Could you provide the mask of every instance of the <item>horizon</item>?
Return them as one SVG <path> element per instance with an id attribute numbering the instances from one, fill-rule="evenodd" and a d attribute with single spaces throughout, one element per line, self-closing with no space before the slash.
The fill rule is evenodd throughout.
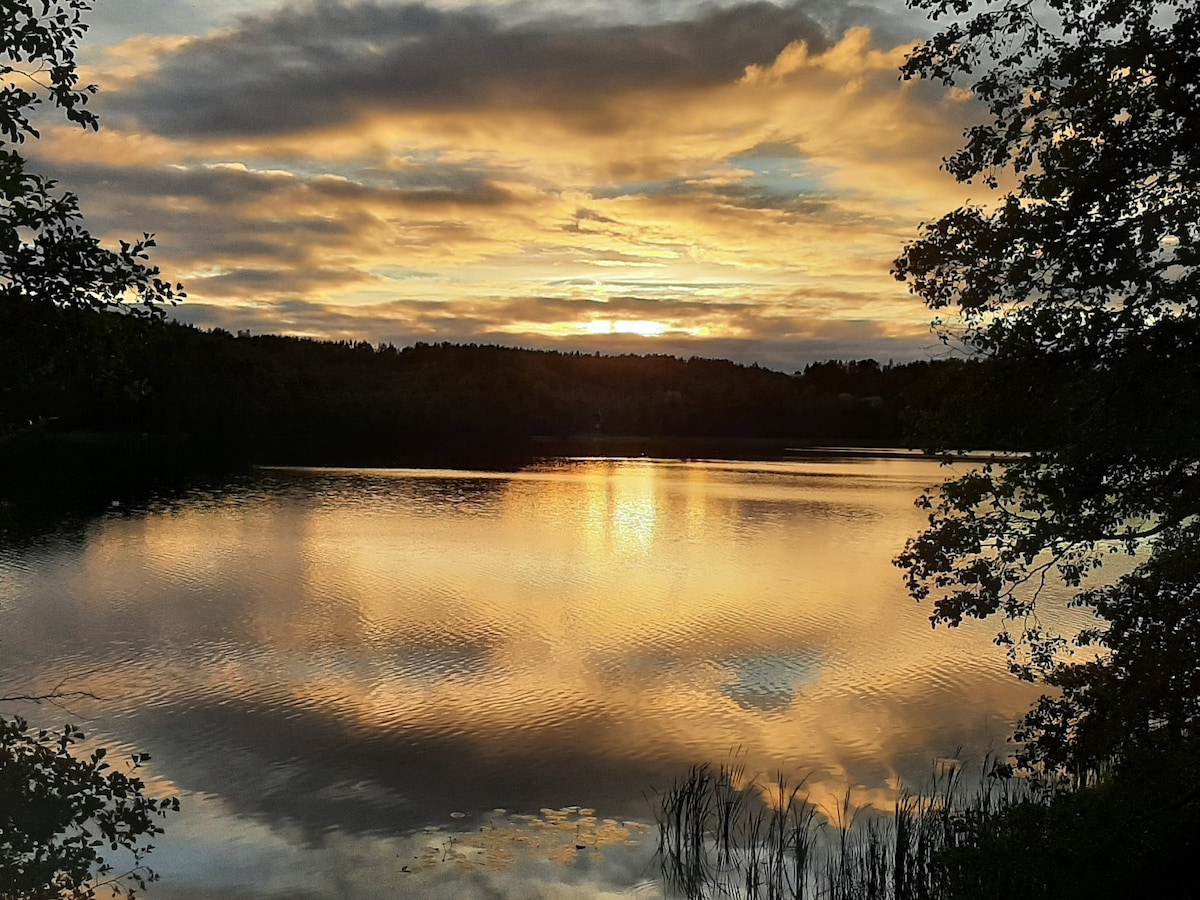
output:
<path id="1" fill-rule="evenodd" d="M 236 339 L 279 338 L 335 343 L 367 343 L 377 352 L 389 346 L 398 353 L 421 348 L 490 349 L 505 351 L 589 356 L 599 358 L 666 358 L 684 362 L 692 360 L 717 363 L 726 363 L 742 368 L 757 368 L 788 376 L 801 374 L 809 366 L 831 363 L 845 364 L 874 363 L 882 369 L 925 361 L 935 362 L 950 358 L 949 354 L 908 359 L 864 357 L 833 357 L 810 360 L 790 370 L 775 368 L 770 365 L 754 361 L 743 362 L 727 357 L 704 355 L 700 353 L 675 353 L 655 349 L 651 344 L 645 349 L 616 350 L 603 348 L 589 349 L 577 347 L 538 347 L 478 340 L 417 339 L 401 344 L 389 341 L 371 341 L 366 339 L 332 338 L 267 331 L 257 332 L 245 328 L 235 332 L 218 325 L 210 326 L 178 321 L 180 325 L 195 327 L 207 332 L 223 333 Z"/>

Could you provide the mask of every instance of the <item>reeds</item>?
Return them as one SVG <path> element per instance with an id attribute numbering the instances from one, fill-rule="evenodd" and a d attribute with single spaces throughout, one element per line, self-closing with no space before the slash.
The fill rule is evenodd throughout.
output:
<path id="1" fill-rule="evenodd" d="M 667 885 L 687 898 L 738 898 L 770 900 L 945 900 L 959 896 L 985 897 L 993 893 L 980 883 L 991 877 L 954 855 L 955 848 L 974 846 L 991 821 L 1018 804 L 1038 800 L 1033 789 L 1024 779 L 995 776 L 986 763 L 977 787 L 968 788 L 959 766 L 949 763 L 936 768 L 925 791 L 900 790 L 891 816 L 869 809 L 852 808 L 849 790 L 835 809 L 822 812 L 811 802 L 802 782 L 790 788 L 782 775 L 768 788 L 746 781 L 741 765 L 695 766 L 660 796 L 658 814 L 660 863 Z M 963 888 L 975 882 L 979 893 L 964 893 Z"/>
<path id="2" fill-rule="evenodd" d="M 694 766 L 661 796 L 657 817 L 659 829 L 658 853 L 667 882 L 688 898 L 741 896 L 774 900 L 805 897 L 819 815 L 798 785 L 790 789 L 781 776 L 775 785 L 774 803 L 764 804 L 757 785 L 742 786 L 744 774 L 741 765 L 699 766 Z"/>

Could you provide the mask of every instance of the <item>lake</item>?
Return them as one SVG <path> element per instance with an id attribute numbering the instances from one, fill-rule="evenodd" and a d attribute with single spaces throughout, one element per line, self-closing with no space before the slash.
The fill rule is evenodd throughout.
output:
<path id="1" fill-rule="evenodd" d="M 515 472 L 260 469 L 229 484 L 136 510 L 118 510 L 68 532 L 0 549 L 0 694 L 63 688 L 96 694 L 60 709 L 9 707 L 35 720 L 74 719 L 101 745 L 153 754 L 145 772 L 153 788 L 183 798 L 150 860 L 163 877 L 147 891 L 151 900 L 304 898 L 664 896 L 654 862 L 653 796 L 694 763 L 737 760 L 750 775 L 804 777 L 814 800 L 830 808 L 849 788 L 854 803 L 890 808 L 898 783 L 923 783 L 937 758 L 1002 750 L 1012 723 L 1038 693 L 1009 677 L 990 622 L 932 631 L 927 609 L 909 600 L 891 560 L 925 520 L 912 501 L 948 472 L 924 458 L 825 455 L 779 462 L 683 462 L 631 459 L 555 459 Z"/>

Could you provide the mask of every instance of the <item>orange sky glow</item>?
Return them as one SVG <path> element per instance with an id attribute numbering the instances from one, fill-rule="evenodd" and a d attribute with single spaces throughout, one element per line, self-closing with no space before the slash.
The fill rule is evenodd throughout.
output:
<path id="1" fill-rule="evenodd" d="M 377 342 L 472 341 L 569 350 L 715 356 L 787 370 L 827 357 L 913 359 L 937 353 L 927 310 L 888 274 L 893 260 L 921 223 L 983 194 L 983 188 L 957 184 L 938 167 L 980 112 L 966 94 L 898 79 L 897 66 L 930 25 L 891 0 L 871 6 L 813 0 L 794 4 L 628 0 L 595 5 L 544 0 L 515 3 L 274 2 L 99 0 L 84 47 L 84 77 L 101 85 L 99 135 L 51 123 L 28 154 L 80 197 L 91 228 L 108 241 L 154 231 L 160 244 L 153 260 L 190 293 L 175 315 L 198 325 Z"/>

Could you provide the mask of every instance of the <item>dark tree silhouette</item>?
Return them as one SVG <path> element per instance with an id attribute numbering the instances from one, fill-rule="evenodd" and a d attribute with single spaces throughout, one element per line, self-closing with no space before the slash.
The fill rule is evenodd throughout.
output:
<path id="1" fill-rule="evenodd" d="M 82 226 L 77 197 L 69 192 L 56 193 L 56 182 L 29 171 L 17 147 L 28 139 L 40 136 L 31 119 L 34 109 L 48 101 L 73 122 L 85 129 L 98 129 L 98 118 L 87 107 L 88 98 L 98 90 L 95 85 L 80 86 L 74 55 L 86 28 L 81 17 L 92 5 L 86 0 L 59 0 L 55 2 L 7 0 L 0 9 L 0 300 L 92 309 L 135 308 L 150 314 L 160 314 L 162 305 L 183 297 L 182 288 L 160 279 L 158 269 L 145 264 L 146 250 L 155 244 L 150 234 L 135 242 L 121 242 L 119 251 L 106 249 Z"/>
<path id="2" fill-rule="evenodd" d="M 996 408 L 1029 397 L 1042 443 L 1030 456 L 953 479 L 924 501 L 931 510 L 929 525 L 898 557 L 913 597 L 933 601 L 932 621 L 955 626 L 966 617 L 1002 616 L 1006 624 L 999 637 L 1017 674 L 1068 687 L 1061 702 L 1046 701 L 1025 723 L 1032 761 L 1088 765 L 1120 756 L 1167 733 L 1194 733 L 1196 706 L 1177 692 L 1193 689 L 1200 656 L 1194 637 L 1200 586 L 1200 234 L 1200 8 L 1191 0 L 912 1 L 933 18 L 952 17 L 937 35 L 910 54 L 902 74 L 970 87 L 989 113 L 945 166 L 957 179 L 996 188 L 991 203 L 958 209 L 927 225 L 896 262 L 895 273 L 935 311 L 943 339 L 995 360 Z M 1074 601 L 1113 622 L 1075 635 L 1077 643 L 1100 645 L 1102 660 L 1081 668 L 1070 665 L 1070 642 L 1039 608 L 1043 585 L 1058 578 L 1075 590 Z M 1100 590 L 1086 590 L 1115 553 L 1133 555 L 1134 573 Z M 1176 640 L 1176 622 L 1192 636 Z"/>
<path id="3" fill-rule="evenodd" d="M 95 130 L 98 121 L 85 105 L 95 86 L 79 86 L 74 53 L 86 27 L 80 17 L 91 5 L 81 0 L 8 0 L 0 5 L 0 329 L 0 356 L 0 426 L 12 422 L 5 403 L 47 372 L 45 358 L 87 348 L 55 341 L 30 343 L 24 338 L 54 336 L 73 322 L 63 316 L 101 310 L 133 310 L 152 318 L 161 317 L 161 304 L 181 298 L 182 290 L 161 280 L 157 269 L 144 263 L 151 236 L 107 251 L 82 225 L 76 196 L 57 192 L 55 182 L 30 171 L 17 147 L 39 134 L 30 120 L 35 107 L 48 101 L 74 123 Z M 99 885 L 131 892 L 153 874 L 142 865 L 149 838 L 160 832 L 157 818 L 178 805 L 178 800 L 150 798 L 143 782 L 129 771 L 108 766 L 103 748 L 84 755 L 73 746 L 84 736 L 69 725 L 56 734 L 30 729 L 23 720 L 0 718 L 0 899 L 91 898 Z M 131 761 L 132 768 L 146 758 L 140 755 Z M 116 869 L 108 852 L 117 853 Z"/>
<path id="4" fill-rule="evenodd" d="M 134 774 L 138 765 L 149 758 L 143 754 L 132 757 L 126 766 L 110 767 L 103 747 L 83 756 L 71 750 L 85 735 L 68 725 L 55 733 L 31 729 L 23 719 L 0 719 L 0 897 L 4 900 L 42 900 L 53 897 L 69 900 L 91 900 L 99 887 L 126 892 L 130 897 L 156 875 L 144 865 L 144 856 L 153 848 L 148 839 L 163 832 L 157 821 L 170 810 L 179 808 L 178 799 L 149 797 L 144 782 Z"/>
<path id="5" fill-rule="evenodd" d="M 86 104 L 97 86 L 80 84 L 74 56 L 87 27 L 81 17 L 92 5 L 86 0 L 11 0 L 0 5 L 0 433 L 60 414 L 60 409 L 44 405 L 47 395 L 79 383 L 111 386 L 120 380 L 120 348 L 87 341 L 78 318 L 87 311 L 121 311 L 159 320 L 165 306 L 184 298 L 182 287 L 159 278 L 159 270 L 145 261 L 155 239 L 149 233 L 132 242 L 121 241 L 117 249 L 104 248 L 83 224 L 77 197 L 30 168 L 20 149 L 26 141 L 40 137 L 33 120 L 39 107 L 51 107 L 85 130 L 98 129 L 98 119 Z"/>

